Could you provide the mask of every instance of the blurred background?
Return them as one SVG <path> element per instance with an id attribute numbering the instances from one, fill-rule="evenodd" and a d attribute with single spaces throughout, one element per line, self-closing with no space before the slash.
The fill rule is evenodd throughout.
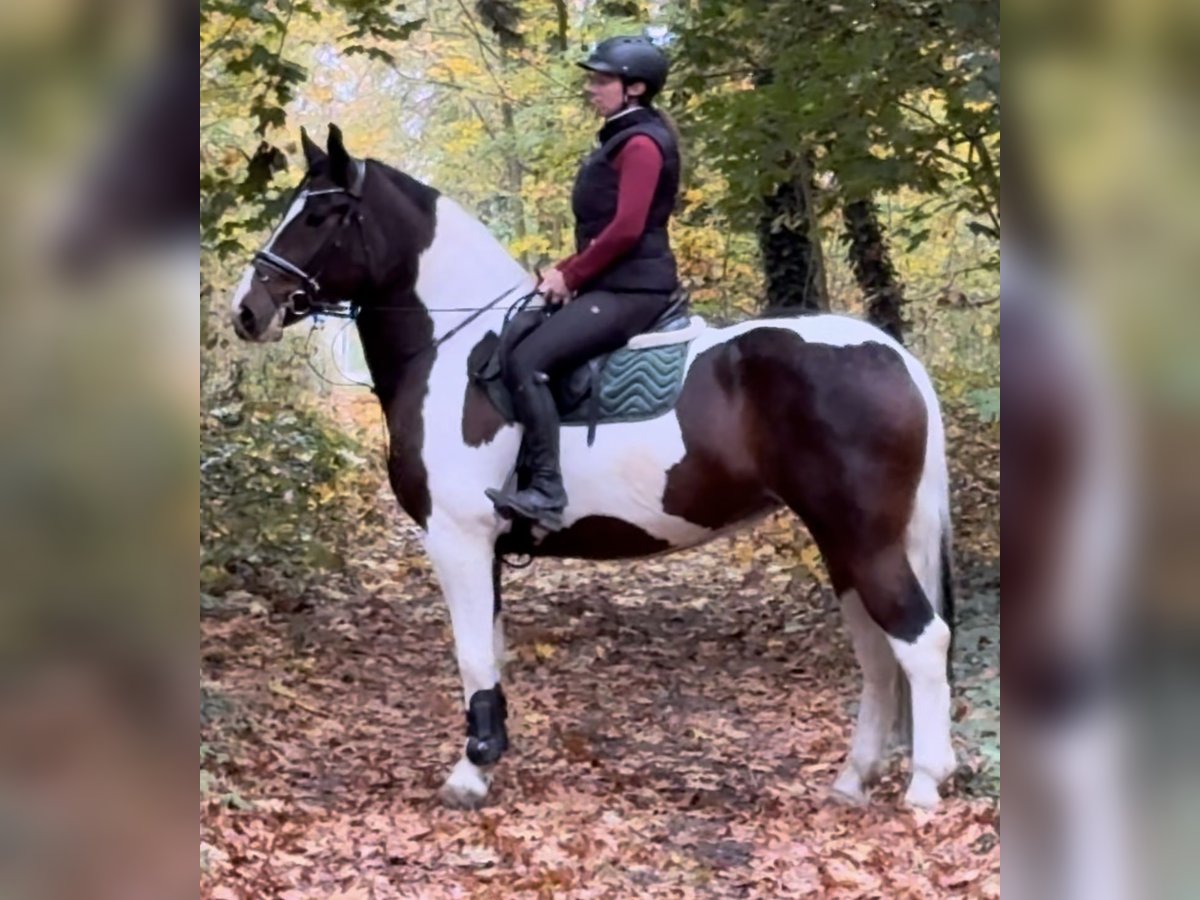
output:
<path id="1" fill-rule="evenodd" d="M 169 896 L 195 868 L 195 825 L 182 815 L 195 794 L 195 542 L 197 530 L 198 248 L 196 237 L 195 51 L 199 9 L 184 3 L 55 0 L 0 6 L 0 306 L 5 324 L 0 328 L 0 534 L 0 823 L 0 892 L 7 896 Z"/>

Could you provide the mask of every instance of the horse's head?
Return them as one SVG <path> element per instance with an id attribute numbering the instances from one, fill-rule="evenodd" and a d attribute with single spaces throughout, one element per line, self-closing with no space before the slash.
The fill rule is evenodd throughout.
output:
<path id="1" fill-rule="evenodd" d="M 256 254 L 233 295 L 233 325 L 240 338 L 260 342 L 280 339 L 283 328 L 314 313 L 336 312 L 381 286 L 388 269 L 378 227 L 367 229 L 366 221 L 387 227 L 388 212 L 397 209 L 388 179 L 375 179 L 368 185 L 368 162 L 351 157 L 344 146 L 340 129 L 330 124 L 326 151 L 313 142 L 302 128 L 301 139 L 308 168 L 280 225 Z"/>

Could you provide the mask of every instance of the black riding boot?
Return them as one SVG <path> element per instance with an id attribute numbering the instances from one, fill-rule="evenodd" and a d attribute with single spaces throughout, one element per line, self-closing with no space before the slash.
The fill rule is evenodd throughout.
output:
<path id="1" fill-rule="evenodd" d="M 486 493 L 501 514 L 510 517 L 515 514 L 531 520 L 552 532 L 562 527 L 561 515 L 567 502 L 559 467 L 559 441 L 560 423 L 553 395 L 548 385 L 536 375 L 512 392 L 514 413 L 525 429 L 524 444 L 530 462 L 532 477 L 529 486 L 519 491 L 488 489 Z"/>

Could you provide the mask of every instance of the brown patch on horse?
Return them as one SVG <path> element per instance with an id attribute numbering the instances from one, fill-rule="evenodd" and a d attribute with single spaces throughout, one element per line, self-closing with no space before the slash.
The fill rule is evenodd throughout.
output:
<path id="1" fill-rule="evenodd" d="M 677 408 L 686 455 L 668 474 L 664 511 L 712 529 L 731 524 L 781 500 L 799 514 L 818 543 L 835 579 L 845 584 L 859 548 L 878 548 L 903 539 L 924 465 L 927 416 L 926 406 L 902 359 L 892 347 L 876 342 L 839 346 L 809 342 L 788 329 L 765 327 L 749 331 L 699 355 L 689 372 Z"/>
<path id="2" fill-rule="evenodd" d="M 389 437 L 387 468 L 390 484 L 402 508 L 423 529 L 432 509 L 427 473 L 422 453 L 424 438 L 423 408 L 434 354 L 421 351 L 432 341 L 433 323 L 428 315 L 406 316 L 402 327 L 396 323 L 402 318 L 386 310 L 376 311 L 364 307 L 357 318 L 360 338 L 377 396 L 387 418 Z"/>
<path id="3" fill-rule="evenodd" d="M 601 560 L 624 559 L 650 556 L 670 550 L 672 546 L 668 541 L 654 537 L 637 526 L 615 517 L 596 515 L 582 518 L 563 530 L 547 534 L 538 544 L 531 543 L 524 532 L 510 532 L 500 536 L 496 546 L 497 552 L 503 554 L 528 554 L 533 556 Z"/>
<path id="4" fill-rule="evenodd" d="M 387 415 L 390 433 L 388 464 L 389 482 L 402 508 L 424 530 L 432 508 L 427 472 L 421 453 L 424 435 L 421 407 L 426 391 L 429 366 L 425 371 L 408 382 L 402 382 L 402 390 L 398 392 Z"/>
<path id="5" fill-rule="evenodd" d="M 689 370 L 675 408 L 686 452 L 682 460 L 669 470 L 663 497 L 663 511 L 708 528 L 719 529 L 761 513 L 779 504 L 765 490 L 748 436 L 747 415 L 749 398 L 743 387 L 739 370 L 741 352 L 735 339 L 700 353 Z"/>
<path id="6" fill-rule="evenodd" d="M 473 384 L 468 384 L 465 394 L 462 429 L 463 440 L 469 446 L 478 447 L 491 442 L 502 427 L 507 423 L 483 391 Z"/>
<path id="7" fill-rule="evenodd" d="M 406 235 L 407 243 L 394 243 L 396 281 L 363 301 L 356 322 L 375 392 L 384 411 L 389 429 L 388 477 L 393 490 L 404 511 L 423 529 L 433 508 L 422 451 L 424 440 L 423 406 L 433 363 L 433 320 L 414 291 L 421 253 L 432 244 L 436 229 L 436 191 L 391 168 L 372 161 L 372 171 L 378 170 L 399 192 L 400 201 L 383 213 L 370 207 L 375 222 L 387 221 L 393 233 Z"/>
<path id="8" fill-rule="evenodd" d="M 884 344 L 873 342 L 844 346 L 805 342 L 792 333 L 774 328 L 748 333 L 741 370 L 749 396 L 756 398 L 752 432 L 759 469 L 768 487 L 800 514 L 816 538 L 873 550 L 902 538 L 909 521 L 924 465 L 927 423 L 926 405 L 899 352 Z M 827 556 L 840 556 L 843 547 L 821 547 Z"/>
<path id="9" fill-rule="evenodd" d="M 465 393 L 463 408 L 462 433 L 464 442 L 470 447 L 478 447 L 491 442 L 502 427 L 506 424 L 505 420 L 489 399 L 485 391 L 481 389 L 469 378 Z M 477 364 L 482 364 L 490 350 L 496 346 L 498 340 L 494 332 L 489 332 L 472 350 L 468 358 L 468 366 L 470 370 Z"/>

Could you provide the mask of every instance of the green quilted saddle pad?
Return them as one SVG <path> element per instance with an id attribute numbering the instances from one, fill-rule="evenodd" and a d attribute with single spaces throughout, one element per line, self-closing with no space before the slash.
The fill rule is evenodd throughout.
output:
<path id="1" fill-rule="evenodd" d="M 665 346 L 640 349 L 622 348 L 612 353 L 606 360 L 601 374 L 598 419 L 598 423 L 639 421 L 660 416 L 674 406 L 682 387 L 690 341 Z M 563 419 L 563 424 L 587 424 L 594 404 L 590 396 Z"/>

